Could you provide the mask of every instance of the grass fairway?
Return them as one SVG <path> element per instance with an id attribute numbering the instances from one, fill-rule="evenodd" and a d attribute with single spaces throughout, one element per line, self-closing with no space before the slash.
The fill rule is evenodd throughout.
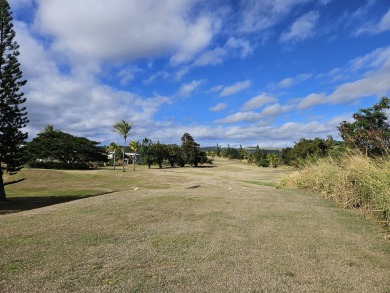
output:
<path id="1" fill-rule="evenodd" d="M 104 170 L 92 171 L 47 171 L 47 180 L 29 180 L 39 172 L 32 170 L 23 170 L 26 180 L 6 186 L 9 194 L 16 197 L 26 192 L 26 196 L 49 196 L 78 197 L 109 193 L 55 205 L 0 216 L 0 292 L 390 292 L 390 244 L 381 234 L 381 228 L 374 222 L 363 218 L 351 211 L 341 209 L 325 199 L 302 192 L 276 189 L 272 186 L 289 170 L 253 167 L 230 161 L 217 159 L 214 167 L 150 169 L 139 167 L 137 172 Z"/>

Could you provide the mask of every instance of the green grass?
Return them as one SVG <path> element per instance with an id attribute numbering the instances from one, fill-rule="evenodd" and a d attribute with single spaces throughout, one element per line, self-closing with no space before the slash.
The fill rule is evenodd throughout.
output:
<path id="1" fill-rule="evenodd" d="M 275 178 L 281 178 L 280 170 L 264 170 L 257 167 L 238 165 L 235 169 L 230 161 L 216 160 L 217 167 L 205 170 L 194 168 L 151 170 L 144 169 L 126 174 L 101 170 L 106 182 L 102 184 L 100 177 L 88 178 L 95 173 L 82 173 L 90 185 L 97 179 L 99 188 L 124 187 L 122 191 L 87 198 L 53 206 L 0 216 L 0 292 L 296 292 L 386 292 L 390 286 L 390 243 L 384 240 L 379 225 L 347 210 L 338 208 L 332 201 L 300 191 L 273 189 L 263 185 L 249 184 L 243 180 L 258 182 L 275 171 Z M 128 185 L 122 182 L 110 183 L 117 176 L 133 177 L 135 181 Z M 80 179 L 79 173 L 69 171 L 66 176 L 70 174 Z M 133 186 L 141 186 L 140 190 L 133 190 Z M 198 188 L 187 189 L 198 184 Z"/>
<path id="2" fill-rule="evenodd" d="M 270 182 L 258 181 L 244 180 L 241 182 L 245 182 L 247 183 L 259 185 L 263 186 L 274 187 L 276 188 L 277 187 L 277 183 Z"/>
<path id="3" fill-rule="evenodd" d="M 16 184 L 10 184 L 7 191 L 9 197 L 16 197 L 20 195 L 27 196 L 34 196 L 38 195 L 51 196 L 76 195 L 74 196 L 95 195 L 100 194 L 103 192 L 120 191 L 135 185 L 140 185 L 150 188 L 163 188 L 165 183 L 157 182 L 151 185 L 151 181 L 142 176 L 146 170 L 145 166 L 140 166 L 138 171 L 134 172 L 130 169 L 123 173 L 121 169 L 113 170 L 108 168 L 86 171 L 71 171 L 55 170 L 33 169 L 24 169 L 16 175 L 10 176 L 5 181 L 13 181 L 24 180 Z"/>
<path id="4" fill-rule="evenodd" d="M 26 168 L 15 175 L 5 177 L 7 197 L 9 201 L 0 205 L 0 214 L 16 212 L 70 201 L 83 198 L 111 193 L 114 192 L 134 189 L 135 187 L 151 189 L 155 188 L 159 189 L 168 187 L 167 183 L 156 180 L 152 180 L 143 174 L 148 171 L 144 166 L 140 166 L 136 172 L 128 169 L 125 173 L 120 167 L 113 171 L 111 168 L 103 168 L 98 170 L 82 171 L 74 171 L 35 169 Z"/>

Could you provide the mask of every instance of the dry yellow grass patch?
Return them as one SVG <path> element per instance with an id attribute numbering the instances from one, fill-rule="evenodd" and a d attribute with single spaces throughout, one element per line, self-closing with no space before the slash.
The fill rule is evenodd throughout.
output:
<path id="1" fill-rule="evenodd" d="M 384 223 L 390 224 L 390 160 L 388 157 L 372 159 L 362 155 L 350 155 L 337 160 L 330 158 L 322 159 L 314 163 L 308 165 L 283 179 L 281 186 L 288 188 L 302 189 L 323 195 L 334 200 L 342 206 L 348 208 L 362 208 L 370 212 L 374 212 L 382 218 Z"/>

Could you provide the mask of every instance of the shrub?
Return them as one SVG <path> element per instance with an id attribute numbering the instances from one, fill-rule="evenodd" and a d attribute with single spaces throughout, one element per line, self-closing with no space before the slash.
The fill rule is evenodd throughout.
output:
<path id="1" fill-rule="evenodd" d="M 67 164 L 62 162 L 44 161 L 37 161 L 35 162 L 31 162 L 27 165 L 32 168 L 52 169 L 56 169 L 75 170 L 85 170 L 90 169 L 90 168 L 89 164 L 85 163 L 73 163 Z"/>
<path id="2" fill-rule="evenodd" d="M 262 159 L 258 161 L 258 166 L 261 167 L 259 166 L 264 167 L 269 167 L 270 163 L 268 159 Z"/>

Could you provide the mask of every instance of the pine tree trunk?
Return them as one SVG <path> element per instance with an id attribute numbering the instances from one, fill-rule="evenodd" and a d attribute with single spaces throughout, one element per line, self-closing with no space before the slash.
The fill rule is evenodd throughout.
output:
<path id="1" fill-rule="evenodd" d="M 1 162 L 0 164 L 0 202 L 5 202 L 6 200 L 6 196 L 4 184 L 3 177 L 3 171 L 1 167 Z"/>

